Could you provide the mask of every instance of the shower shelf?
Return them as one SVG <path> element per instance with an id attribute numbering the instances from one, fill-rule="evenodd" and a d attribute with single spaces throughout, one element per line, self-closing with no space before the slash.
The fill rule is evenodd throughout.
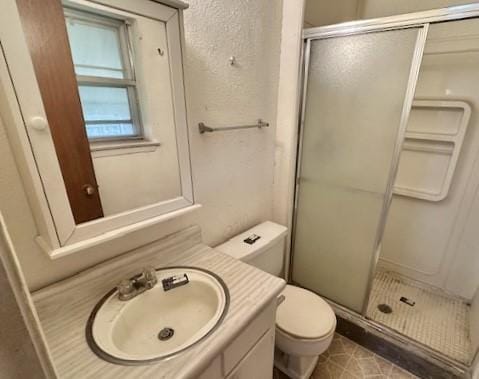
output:
<path id="1" fill-rule="evenodd" d="M 443 200 L 447 197 L 464 139 L 471 113 L 471 107 L 466 102 L 446 100 L 415 100 L 413 104 L 404 143 L 393 193 L 399 195 L 435 202 Z"/>

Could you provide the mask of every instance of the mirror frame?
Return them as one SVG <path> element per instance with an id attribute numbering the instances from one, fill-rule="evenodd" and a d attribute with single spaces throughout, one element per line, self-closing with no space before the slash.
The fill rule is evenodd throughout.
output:
<path id="1" fill-rule="evenodd" d="M 182 10 L 188 5 L 177 0 L 164 0 L 165 5 L 153 0 L 72 0 L 64 1 L 64 5 L 72 5 L 80 8 L 84 7 L 122 15 L 127 12 L 154 19 L 165 23 L 168 44 L 172 94 L 176 132 L 177 150 L 182 196 L 76 225 L 72 213 L 50 131 L 48 127 L 43 128 L 34 122 L 35 118 L 47 119 L 15 0 L 5 0 L 0 13 L 0 39 L 1 43 L 0 60 L 0 111 L 25 184 L 26 189 L 40 234 L 37 238 L 37 243 L 54 259 L 115 238 L 171 218 L 195 208 L 191 168 L 185 94 L 184 90 L 183 55 L 184 40 Z"/>

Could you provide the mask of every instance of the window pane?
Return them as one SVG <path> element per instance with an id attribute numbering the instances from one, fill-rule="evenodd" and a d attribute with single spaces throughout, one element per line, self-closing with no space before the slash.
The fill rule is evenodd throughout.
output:
<path id="1" fill-rule="evenodd" d="M 86 129 L 88 138 L 92 139 L 99 138 L 105 138 L 128 137 L 128 136 L 132 137 L 136 135 L 135 126 L 131 123 L 116 123 L 114 124 L 87 124 Z"/>
<path id="2" fill-rule="evenodd" d="M 132 136 L 138 134 L 135 128 L 131 117 L 129 100 L 127 87 L 110 87 L 79 85 L 80 98 L 88 136 L 92 138 L 128 136 Z"/>
<path id="3" fill-rule="evenodd" d="M 119 27 L 112 26 L 105 24 L 87 21 L 67 16 L 66 21 L 67 28 L 75 69 L 76 75 L 94 76 L 116 78 L 124 78 L 124 68 L 122 63 Z"/>

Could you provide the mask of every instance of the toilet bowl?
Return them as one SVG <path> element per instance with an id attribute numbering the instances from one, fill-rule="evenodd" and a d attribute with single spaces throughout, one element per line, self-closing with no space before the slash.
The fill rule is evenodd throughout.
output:
<path id="1" fill-rule="evenodd" d="M 276 346 L 275 363 L 276 367 L 287 374 L 291 379 L 302 379 L 309 378 L 316 365 L 319 355 L 328 349 L 334 336 L 336 325 L 336 317 L 329 304 L 317 295 L 307 290 L 288 284 L 282 293 L 285 299 L 278 307 L 276 319 Z"/>
<path id="2" fill-rule="evenodd" d="M 327 350 L 333 338 L 336 326 L 336 318 L 334 312 L 327 302 L 311 291 L 292 285 L 287 285 L 281 294 L 276 316 L 275 351 L 275 366 L 292 379 L 306 379 L 310 377 L 316 365 L 319 355 Z M 214 248 L 215 249 L 254 266 L 276 276 L 280 276 L 283 271 L 283 266 L 287 228 L 283 226 L 267 221 L 252 228 L 234 237 L 225 243 Z"/>

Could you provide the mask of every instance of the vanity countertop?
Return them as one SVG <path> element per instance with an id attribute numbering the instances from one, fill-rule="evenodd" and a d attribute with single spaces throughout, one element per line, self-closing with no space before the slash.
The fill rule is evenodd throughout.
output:
<path id="1" fill-rule="evenodd" d="M 211 362 L 245 327 L 269 303 L 281 292 L 285 285 L 284 281 L 234 259 L 203 244 L 199 227 L 194 226 L 174 234 L 159 241 L 103 263 L 62 281 L 35 292 L 33 297 L 53 359 L 59 378 L 123 378 L 193 378 L 199 375 Z M 106 292 L 115 287 L 120 279 L 127 278 L 141 271 L 147 264 L 158 268 L 177 265 L 200 267 L 214 272 L 224 280 L 230 292 L 230 303 L 228 313 L 220 326 L 209 337 L 176 356 L 147 365 L 137 366 L 116 365 L 103 360 L 92 352 L 86 342 L 85 331 L 87 320 L 93 308 Z"/>

